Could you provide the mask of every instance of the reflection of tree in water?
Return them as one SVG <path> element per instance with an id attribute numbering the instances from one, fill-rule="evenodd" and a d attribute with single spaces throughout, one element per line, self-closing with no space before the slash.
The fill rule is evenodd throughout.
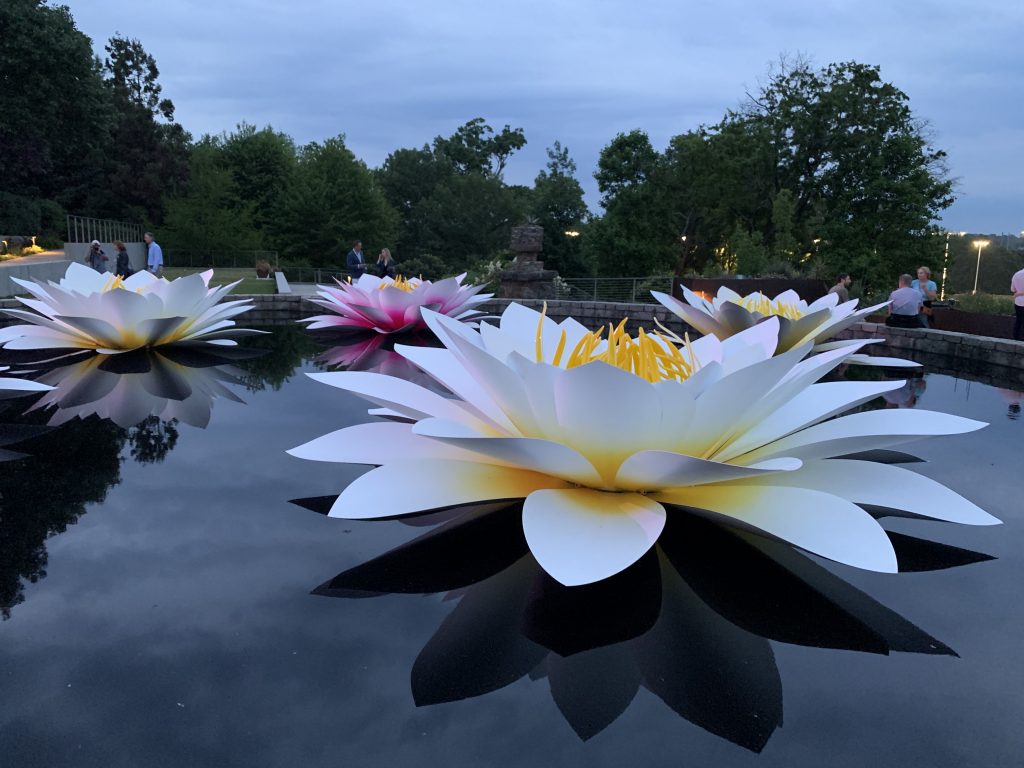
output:
<path id="1" fill-rule="evenodd" d="M 769 641 L 819 648 L 882 654 L 893 652 L 956 655 L 948 646 L 789 546 L 686 515 L 672 515 L 656 547 L 625 571 L 601 583 L 571 588 L 558 584 L 540 569 L 525 544 L 518 505 L 497 511 L 470 511 L 402 546 L 344 572 L 315 590 L 315 594 L 343 598 L 370 598 L 389 593 L 445 593 L 458 603 L 420 652 L 411 670 L 412 696 L 418 707 L 488 695 L 524 678 L 545 682 L 561 714 L 581 739 L 589 739 L 616 721 L 641 689 L 649 690 L 679 717 L 751 751 L 760 751 L 783 721 L 783 684 Z M 890 534 L 903 570 L 922 571 L 953 567 L 989 559 L 986 555 L 898 534 Z M 323 510 L 320 499 L 298 503 Z"/>
<path id="2" fill-rule="evenodd" d="M 19 445 L 28 458 L 6 463 L 0 475 L 0 612 L 6 620 L 12 608 L 23 601 L 24 582 L 35 583 L 46 575 L 47 555 L 45 542 L 48 537 L 63 532 L 84 513 L 86 505 L 102 502 L 110 489 L 121 481 L 120 470 L 126 448 L 137 463 L 161 462 L 176 445 L 178 433 L 175 423 L 162 422 L 154 416 L 127 430 L 100 418 L 76 419 Z M 21 424 L 45 424 L 46 414 L 37 411 L 18 419 Z"/>
<path id="3" fill-rule="evenodd" d="M 158 417 L 151 415 L 141 422 L 127 430 L 127 441 L 129 445 L 131 457 L 138 463 L 143 464 L 158 463 L 163 461 L 171 450 L 176 446 L 178 438 L 177 420 L 163 421 Z"/>
<path id="4" fill-rule="evenodd" d="M 272 327 L 270 334 L 250 337 L 246 341 L 245 348 L 251 350 L 267 350 L 267 354 L 236 363 L 245 371 L 245 375 L 239 377 L 249 391 L 254 392 L 270 388 L 277 391 L 291 378 L 295 370 L 302 364 L 303 360 L 311 357 L 319 351 L 319 344 L 301 327 L 297 325 Z"/>

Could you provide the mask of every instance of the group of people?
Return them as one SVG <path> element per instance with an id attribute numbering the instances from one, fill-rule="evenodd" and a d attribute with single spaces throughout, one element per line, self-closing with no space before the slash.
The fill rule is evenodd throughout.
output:
<path id="1" fill-rule="evenodd" d="M 931 313 L 932 301 L 937 298 L 938 293 L 936 284 L 931 278 L 931 273 L 928 267 L 923 266 L 917 269 L 917 279 L 913 278 L 908 274 L 901 275 L 898 280 L 898 287 L 890 295 L 889 315 L 885 324 L 895 327 L 930 327 L 929 317 Z"/>
<path id="2" fill-rule="evenodd" d="M 361 241 L 356 241 L 346 257 L 346 268 L 350 276 L 355 280 L 370 271 L 363 255 Z M 397 275 L 395 261 L 388 248 L 382 248 L 377 258 L 374 271 L 380 278 L 389 277 L 393 278 Z"/>
<path id="3" fill-rule="evenodd" d="M 163 267 L 163 259 L 161 247 L 155 242 L 153 234 L 147 231 L 143 236 L 147 247 L 147 270 L 158 277 L 162 277 Z M 114 240 L 113 245 L 116 252 L 115 275 L 124 278 L 131 276 L 134 272 L 126 246 L 121 240 Z M 109 258 L 103 250 L 98 240 L 93 240 L 85 259 L 86 263 L 97 272 L 104 273 L 108 272 L 108 266 Z"/>
<path id="4" fill-rule="evenodd" d="M 908 274 L 900 275 L 898 282 L 898 288 L 890 294 L 889 315 L 885 324 L 896 327 L 930 327 L 928 317 L 931 312 L 931 304 L 938 294 L 937 284 L 931 279 L 931 270 L 924 265 L 917 270 L 917 279 Z M 852 282 L 850 275 L 842 272 L 837 278 L 836 284 L 828 292 L 838 294 L 841 303 L 849 300 L 848 290 Z"/>

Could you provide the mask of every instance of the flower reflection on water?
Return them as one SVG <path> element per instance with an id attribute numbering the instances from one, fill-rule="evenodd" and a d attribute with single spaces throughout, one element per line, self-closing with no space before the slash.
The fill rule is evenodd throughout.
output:
<path id="1" fill-rule="evenodd" d="M 956 655 L 948 646 L 789 546 L 688 516 L 673 516 L 656 546 L 630 568 L 605 581 L 580 587 L 564 587 L 544 572 L 530 554 L 518 520 L 519 504 L 497 512 L 489 508 L 466 511 L 421 537 L 344 572 L 314 590 L 314 594 L 351 599 L 389 594 L 446 593 L 458 603 L 420 652 L 411 670 L 412 696 L 419 707 L 487 695 L 526 677 L 536 681 L 545 678 L 560 712 L 580 738 L 589 739 L 617 720 L 642 687 L 654 694 L 681 717 L 718 736 L 752 751 L 760 751 L 783 721 L 782 682 L 769 641 L 821 648 L 881 654 L 893 652 Z M 987 555 L 890 532 L 904 570 L 938 570 L 990 559 Z M 297 502 L 316 509 L 316 499 Z"/>

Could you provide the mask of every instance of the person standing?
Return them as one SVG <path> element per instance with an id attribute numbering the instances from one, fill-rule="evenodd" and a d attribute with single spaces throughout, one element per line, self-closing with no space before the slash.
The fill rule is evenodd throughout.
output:
<path id="1" fill-rule="evenodd" d="M 356 240 L 346 259 L 346 267 L 353 279 L 357 279 L 363 275 L 366 271 L 366 265 L 363 257 L 361 241 Z"/>
<path id="2" fill-rule="evenodd" d="M 378 256 L 377 265 L 378 273 L 381 278 L 389 277 L 396 278 L 396 269 L 395 262 L 388 248 L 383 248 Z"/>
<path id="3" fill-rule="evenodd" d="M 107 270 L 105 262 L 107 262 L 108 258 L 102 249 L 99 240 L 93 240 L 91 244 L 85 260 L 88 265 L 96 271 L 104 274 Z"/>
<path id="4" fill-rule="evenodd" d="M 144 235 L 144 240 L 147 245 L 147 270 L 158 278 L 162 277 L 163 269 L 163 259 L 161 247 L 155 241 L 152 232 L 146 232 Z"/>
<path id="5" fill-rule="evenodd" d="M 920 266 L 917 271 L 917 278 L 912 281 L 911 288 L 917 290 L 922 294 L 923 306 L 922 311 L 919 318 L 923 327 L 929 327 L 930 323 L 928 317 L 931 312 L 931 304 L 933 300 L 937 298 L 937 286 L 935 282 L 931 280 L 931 270 L 925 266 Z"/>
<path id="6" fill-rule="evenodd" d="M 920 291 L 911 287 L 913 280 L 909 274 L 900 275 L 898 289 L 890 294 L 889 315 L 886 320 L 886 325 L 893 327 L 913 328 L 921 326 L 919 315 L 924 302 Z"/>
<path id="7" fill-rule="evenodd" d="M 1020 341 L 1024 341 L 1024 267 L 1013 275 L 1011 282 L 1011 290 L 1014 296 L 1015 321 L 1014 328 L 1014 339 Z"/>
<path id="8" fill-rule="evenodd" d="M 844 303 L 849 301 L 849 295 L 848 290 L 852 282 L 852 278 L 846 273 L 842 273 L 837 278 L 836 284 L 832 286 L 829 291 L 830 294 L 834 293 L 838 295 L 839 299 L 839 303 Z"/>
<path id="9" fill-rule="evenodd" d="M 117 253 L 116 259 L 115 274 L 120 277 L 126 278 L 132 275 L 133 271 L 131 267 L 129 254 L 123 242 L 119 240 L 114 240 L 114 246 Z"/>

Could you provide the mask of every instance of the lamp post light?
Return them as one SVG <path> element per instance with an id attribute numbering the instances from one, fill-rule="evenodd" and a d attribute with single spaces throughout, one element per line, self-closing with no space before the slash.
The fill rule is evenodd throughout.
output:
<path id="1" fill-rule="evenodd" d="M 972 295 L 976 295 L 977 291 L 979 274 L 980 272 L 980 261 L 982 248 L 990 244 L 988 240 L 976 240 L 971 244 L 976 247 L 978 250 L 974 287 L 972 291 Z"/>

